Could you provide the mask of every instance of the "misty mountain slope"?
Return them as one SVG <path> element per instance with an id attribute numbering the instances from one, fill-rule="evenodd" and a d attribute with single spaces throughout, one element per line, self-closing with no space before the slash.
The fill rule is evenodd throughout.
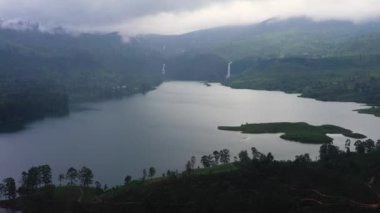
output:
<path id="1" fill-rule="evenodd" d="M 261 23 L 252 25 L 231 27 L 225 27 L 198 31 L 176 36 L 166 36 L 150 35 L 137 37 L 146 45 L 166 55 L 178 55 L 186 52 L 193 53 L 199 53 L 212 52 L 228 60 L 238 60 L 246 57 L 275 58 L 300 56 L 307 57 L 327 57 L 341 55 L 352 55 L 358 53 L 358 48 L 363 49 L 365 54 L 375 54 L 380 53 L 379 43 L 378 39 L 380 36 L 380 22 L 372 22 L 356 24 L 345 21 L 328 21 L 316 22 L 306 18 L 301 17 L 284 20 L 271 19 Z"/>
<path id="2" fill-rule="evenodd" d="M 167 79 L 196 80 L 207 80 L 218 81 L 225 75 L 226 63 L 222 58 L 210 53 L 202 55 L 188 53 L 172 57 L 168 57 L 137 39 L 132 39 L 125 44 L 117 33 L 101 34 L 82 34 L 75 36 L 65 33 L 43 33 L 33 30 L 23 31 L 0 29 L 0 53 L 4 56 L 0 63 L 0 75 L 17 79 L 24 78 L 42 79 L 47 78 L 47 80 L 63 82 L 69 89 L 78 84 L 84 87 L 88 84 L 88 88 L 99 87 L 111 87 L 143 80 L 161 79 L 162 64 L 168 64 L 168 74 Z M 220 72 L 223 66 L 223 74 Z"/>
<path id="3" fill-rule="evenodd" d="M 51 81 L 61 85 L 71 94 L 84 92 L 87 93 L 101 91 L 111 91 L 116 86 L 128 84 L 140 84 L 145 81 L 149 82 L 153 81 L 160 81 L 160 69 L 162 62 L 161 57 L 157 54 L 133 43 L 124 44 L 116 33 L 100 35 L 96 34 L 84 34 L 77 36 L 73 36 L 65 33 L 57 34 L 42 33 L 37 31 L 26 31 L 6 30 L 2 29 L 0 32 L 0 52 L 1 56 L 0 65 L 0 74 L 3 80 L 30 80 Z"/>
<path id="4" fill-rule="evenodd" d="M 96 100 L 122 96 L 146 91 L 154 88 L 162 81 L 160 68 L 162 63 L 161 57 L 157 54 L 140 47 L 134 43 L 125 44 L 117 34 L 86 34 L 75 36 L 63 33 L 50 34 L 32 30 L 21 31 L 17 30 L 0 29 L 0 132 L 16 131 L 24 128 L 25 123 L 48 116 L 58 116 L 67 114 L 69 110 L 69 104 L 76 101 Z"/>

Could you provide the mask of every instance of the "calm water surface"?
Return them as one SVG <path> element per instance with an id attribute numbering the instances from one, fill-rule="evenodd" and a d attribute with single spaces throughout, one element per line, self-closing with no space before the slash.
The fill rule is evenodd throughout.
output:
<path id="1" fill-rule="evenodd" d="M 264 153 L 272 152 L 276 159 L 293 159 L 295 155 L 309 152 L 314 159 L 318 155 L 319 146 L 285 141 L 279 138 L 279 134 L 246 135 L 235 132 L 217 131 L 217 125 L 238 125 L 248 122 L 252 123 L 261 122 L 304 121 L 314 125 L 329 124 L 338 125 L 364 134 L 374 139 L 380 139 L 380 119 L 370 115 L 359 114 L 351 110 L 363 107 L 356 103 L 323 102 L 299 97 L 297 95 L 278 92 L 233 89 L 216 84 L 209 87 L 197 82 L 166 82 L 155 90 L 145 94 L 122 99 L 82 105 L 90 110 L 74 112 L 68 117 L 47 119 L 31 124 L 27 130 L 17 133 L 0 135 L 0 179 L 11 175 L 19 180 L 21 172 L 35 165 L 48 164 L 53 168 L 53 176 L 56 181 L 58 173 L 64 173 L 71 166 L 78 168 L 84 165 L 93 169 L 96 180 L 109 185 L 122 184 L 124 177 L 129 174 L 136 178 L 141 177 L 142 169 L 152 166 L 156 167 L 158 176 L 167 170 L 183 169 L 187 160 L 194 154 L 199 159 L 201 155 L 225 148 L 229 148 L 234 156 L 241 150 L 254 146 Z M 337 135 L 334 142 L 342 147 L 345 137 Z"/>

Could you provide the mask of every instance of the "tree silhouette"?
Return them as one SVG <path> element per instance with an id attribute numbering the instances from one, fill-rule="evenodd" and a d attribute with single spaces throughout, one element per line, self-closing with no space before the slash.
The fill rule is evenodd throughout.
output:
<path id="1" fill-rule="evenodd" d="M 83 166 L 79 172 L 79 175 L 78 176 L 80 181 L 82 185 L 83 186 L 87 187 L 92 184 L 94 175 L 93 174 L 92 170 L 84 166 L 84 168 Z"/>
<path id="2" fill-rule="evenodd" d="M 201 157 L 201 162 L 204 167 L 204 168 L 208 168 L 212 166 L 213 164 L 213 156 L 211 155 L 205 155 Z"/>
<path id="3" fill-rule="evenodd" d="M 191 173 L 192 168 L 192 164 L 191 161 L 187 161 L 186 165 L 185 166 L 185 170 L 186 174 L 190 175 Z"/>
<path id="4" fill-rule="evenodd" d="M 16 187 L 15 180 L 13 178 L 9 177 L 3 180 L 3 191 L 4 195 L 9 199 L 7 200 L 15 199 L 16 197 Z"/>
<path id="5" fill-rule="evenodd" d="M 71 167 L 67 170 L 66 174 L 66 178 L 69 182 L 70 185 L 74 185 L 77 180 L 78 176 L 78 172 L 75 168 Z"/>
<path id="6" fill-rule="evenodd" d="M 266 160 L 270 162 L 273 162 L 274 161 L 274 157 L 271 152 L 269 152 L 266 157 Z"/>
<path id="7" fill-rule="evenodd" d="M 133 178 L 129 175 L 127 175 L 124 179 L 124 184 L 127 185 L 129 184 L 132 179 Z"/>
<path id="8" fill-rule="evenodd" d="M 320 160 L 326 161 L 331 160 L 335 158 L 339 155 L 339 149 L 338 147 L 331 144 L 323 144 L 320 148 L 319 152 Z"/>
<path id="9" fill-rule="evenodd" d="M 293 162 L 298 163 L 310 163 L 312 161 L 309 154 L 307 152 L 306 154 L 300 155 L 295 156 L 295 161 Z"/>
<path id="10" fill-rule="evenodd" d="M 195 167 L 196 161 L 196 157 L 194 156 L 192 156 L 190 160 L 190 165 L 193 170 Z"/>
<path id="11" fill-rule="evenodd" d="M 45 186 L 52 183 L 52 176 L 51 169 L 49 165 L 43 165 L 38 167 L 41 177 L 41 181 Z"/>
<path id="12" fill-rule="evenodd" d="M 61 186 L 62 184 L 62 182 L 65 178 L 64 174 L 59 174 L 58 176 L 58 180 L 60 184 Z"/>
<path id="13" fill-rule="evenodd" d="M 0 198 L 5 195 L 5 189 L 6 189 L 4 184 L 2 183 L 0 183 Z"/>
<path id="14" fill-rule="evenodd" d="M 377 140 L 376 145 L 376 150 L 380 150 L 380 140 Z"/>
<path id="15" fill-rule="evenodd" d="M 375 150 L 375 142 L 371 139 L 366 139 L 368 140 L 364 141 L 364 145 L 366 150 L 366 154 L 367 153 L 371 152 Z"/>
<path id="16" fill-rule="evenodd" d="M 95 187 L 98 191 L 102 191 L 102 186 L 100 182 L 99 181 L 95 181 L 94 185 L 95 183 Z"/>
<path id="17" fill-rule="evenodd" d="M 21 194 L 28 194 L 33 192 L 39 187 L 42 182 L 42 171 L 41 167 L 31 167 L 28 171 L 28 172 L 23 171 L 22 174 L 22 180 L 20 190 L 19 190 Z"/>
<path id="18" fill-rule="evenodd" d="M 228 149 L 224 149 L 219 152 L 220 154 L 220 162 L 225 164 L 230 162 L 230 151 Z"/>
<path id="19" fill-rule="evenodd" d="M 354 145 L 357 152 L 357 153 L 362 154 L 363 154 L 367 151 L 366 150 L 364 143 L 360 140 L 356 140 L 358 141 L 355 141 Z"/>
<path id="20" fill-rule="evenodd" d="M 248 157 L 248 152 L 244 150 L 245 151 L 241 151 L 238 155 L 240 162 L 244 163 L 248 163 L 250 160 L 249 155 Z"/>
<path id="21" fill-rule="evenodd" d="M 143 175 L 142 180 L 144 181 L 145 180 L 147 176 L 147 172 L 145 168 L 143 170 Z"/>
<path id="22" fill-rule="evenodd" d="M 217 165 L 219 164 L 220 154 L 219 152 L 215 150 L 213 153 L 214 160 L 214 164 Z"/>
<path id="23" fill-rule="evenodd" d="M 153 178 L 154 177 L 156 173 L 156 169 L 154 167 L 150 167 L 149 170 L 149 178 Z"/>
<path id="24" fill-rule="evenodd" d="M 254 147 L 251 148 L 252 156 L 253 160 L 260 160 L 264 159 L 265 156 Z"/>

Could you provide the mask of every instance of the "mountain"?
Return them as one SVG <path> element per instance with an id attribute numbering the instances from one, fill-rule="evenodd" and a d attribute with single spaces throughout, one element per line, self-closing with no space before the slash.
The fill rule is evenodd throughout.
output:
<path id="1" fill-rule="evenodd" d="M 133 42 L 123 43 L 121 37 L 115 33 L 105 34 L 83 34 L 76 36 L 65 33 L 48 33 L 33 29 L 26 30 L 12 29 L 0 29 L 0 131 L 15 131 L 23 128 L 25 123 L 48 116 L 58 116 L 67 114 L 69 110 L 69 104 L 78 101 L 95 100 L 122 96 L 146 91 L 154 88 L 162 81 L 161 72 L 162 56 Z"/>
<path id="2" fill-rule="evenodd" d="M 0 30 L 0 54 L 2 59 L 0 62 L 1 73 L 2 79 L 13 80 L 26 80 L 51 81 L 65 88 L 68 93 L 75 99 L 75 96 L 82 93 L 112 92 L 114 87 L 122 85 L 132 85 L 138 81 L 150 81 L 151 78 L 155 78 L 160 81 L 160 69 L 162 62 L 161 57 L 157 54 L 144 48 L 139 46 L 132 42 L 127 44 L 123 43 L 119 35 L 115 33 L 105 34 L 82 34 L 78 36 L 74 36 L 65 33 L 61 34 L 57 34 L 43 33 L 39 31 L 20 31 L 5 29 Z M 93 98 L 101 94 L 92 94 Z"/>
<path id="3" fill-rule="evenodd" d="M 376 105 L 380 105 L 380 66 L 379 62 L 380 54 L 380 23 L 377 19 L 370 22 L 356 23 L 345 21 L 315 21 L 302 17 L 281 20 L 277 19 L 270 19 L 258 24 L 243 26 L 234 26 L 203 30 L 176 36 L 147 35 L 136 38 L 147 47 L 153 49 L 168 58 L 179 57 L 186 55 L 194 55 L 211 54 L 222 58 L 226 61 L 232 61 L 231 72 L 231 78 L 227 81 L 222 78 L 221 82 L 236 88 L 275 90 L 300 93 L 304 96 L 329 101 L 352 101 Z M 226 66 L 219 69 L 226 70 Z"/>
<path id="4" fill-rule="evenodd" d="M 96 100 L 132 94 L 153 89 L 164 80 L 183 80 L 214 81 L 226 83 L 232 86 L 242 88 L 283 90 L 290 92 L 301 92 L 309 97 L 331 100 L 358 101 L 373 104 L 380 103 L 378 91 L 379 66 L 377 62 L 380 51 L 380 22 L 375 21 L 357 24 L 343 21 L 328 21 L 316 22 L 306 18 L 300 17 L 283 20 L 271 19 L 258 24 L 243 26 L 233 26 L 202 30 L 181 35 L 142 35 L 130 38 L 129 42 L 124 42 L 118 33 L 94 34 L 88 33 L 73 35 L 58 27 L 45 32 L 39 24 L 22 21 L 0 21 L 0 110 L 0 128 L 17 121 L 14 129 L 27 121 L 45 117 L 47 115 L 60 115 L 68 113 L 68 104 L 78 101 Z M 231 71 L 232 81 L 226 81 L 227 67 L 229 61 L 233 61 Z M 293 85 L 288 76 L 302 79 L 303 84 Z M 327 90 L 321 90 L 321 85 L 335 85 Z M 314 81 L 311 85 L 308 79 L 312 72 Z M 355 85 L 351 87 L 352 79 L 356 79 Z M 341 95 L 338 99 L 336 95 L 338 90 Z M 161 72 L 165 66 L 165 75 Z"/>
<path id="5" fill-rule="evenodd" d="M 380 21 L 375 21 L 355 24 L 347 21 L 316 21 L 303 17 L 297 17 L 283 20 L 277 19 L 270 19 L 261 23 L 244 26 L 239 26 L 223 27 L 212 29 L 202 30 L 176 36 L 149 35 L 139 36 L 138 39 L 147 46 L 169 56 L 185 53 L 202 53 L 206 52 L 216 54 L 228 60 L 237 60 L 249 57 L 268 58 L 301 57 L 326 57 L 359 54 L 375 54 L 380 53 Z"/>

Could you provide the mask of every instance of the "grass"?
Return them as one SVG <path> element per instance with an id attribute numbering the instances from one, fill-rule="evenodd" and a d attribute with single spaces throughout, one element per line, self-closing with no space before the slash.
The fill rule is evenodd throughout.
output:
<path id="1" fill-rule="evenodd" d="M 105 199 L 109 199 L 126 193 L 129 191 L 137 190 L 165 182 L 170 181 L 170 177 L 164 176 L 166 177 L 158 177 L 150 179 L 146 179 L 145 181 L 139 180 L 134 180 L 129 183 L 126 185 L 114 187 L 106 191 L 106 192 L 99 196 L 100 198 Z M 191 175 L 194 176 L 200 176 L 230 172 L 236 171 L 240 169 L 240 165 L 237 163 L 227 163 L 225 164 L 221 164 L 208 168 L 196 168 L 191 171 Z M 178 175 L 178 178 L 187 176 L 189 175 L 184 172 L 182 174 Z"/>
<path id="2" fill-rule="evenodd" d="M 354 133 L 350 130 L 340 127 L 332 125 L 327 125 L 315 126 L 302 122 L 291 123 L 289 122 L 281 122 L 277 123 L 268 123 L 248 124 L 244 124 L 237 127 L 221 126 L 217 128 L 221 130 L 234 131 L 239 131 L 243 133 L 257 134 L 272 133 L 284 133 L 280 137 L 285 140 L 294 141 L 303 143 L 316 144 L 330 143 L 334 140 L 325 134 L 341 134 L 347 137 L 358 139 L 366 138 L 366 136 L 358 133 Z"/>

